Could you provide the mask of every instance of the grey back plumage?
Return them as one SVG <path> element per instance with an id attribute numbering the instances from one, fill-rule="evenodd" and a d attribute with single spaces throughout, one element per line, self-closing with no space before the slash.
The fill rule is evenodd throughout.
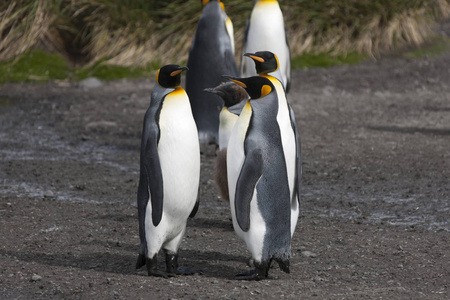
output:
<path id="1" fill-rule="evenodd" d="M 217 138 L 219 123 L 219 112 L 223 105 L 221 99 L 216 95 L 204 92 L 205 88 L 215 87 L 225 80 L 220 76 L 226 73 L 237 77 L 238 71 L 230 41 L 223 16 L 223 12 L 218 1 L 211 1 L 204 7 L 202 15 L 199 21 L 196 33 L 191 46 L 187 65 L 190 71 L 186 75 L 186 91 L 190 100 L 193 114 L 199 133 L 200 137 L 207 135 L 209 140 L 199 140 L 203 143 L 217 142 Z"/>

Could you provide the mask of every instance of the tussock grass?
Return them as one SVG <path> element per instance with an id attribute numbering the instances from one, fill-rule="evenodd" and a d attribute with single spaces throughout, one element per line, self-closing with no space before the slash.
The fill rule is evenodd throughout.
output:
<path id="1" fill-rule="evenodd" d="M 50 53 L 60 54 L 69 62 L 70 66 L 88 66 L 93 70 L 101 65 L 131 66 L 145 69 L 150 66 L 156 68 L 167 63 L 186 63 L 189 49 L 201 11 L 200 0 L 173 0 L 169 1 L 147 0 L 14 0 L 0 2 L 0 61 L 10 60 L 35 48 L 40 48 Z M 362 55 L 374 56 L 404 45 L 421 45 L 429 35 L 434 20 L 450 16 L 450 0 L 316 0 L 279 0 L 284 15 L 293 58 L 302 54 L 314 55 L 320 53 L 344 57 L 349 53 L 358 53 Z M 246 21 L 253 6 L 254 1 L 224 0 L 227 11 L 235 26 L 236 56 L 240 56 L 240 51 Z"/>
<path id="2" fill-rule="evenodd" d="M 421 45 L 431 33 L 431 27 L 436 19 L 450 17 L 450 0 L 382 0 L 372 1 L 350 0 L 330 1 L 285 0 L 283 7 L 287 29 L 291 42 L 291 51 L 296 55 L 306 52 L 313 52 L 317 53 L 330 52 L 336 55 L 340 55 L 353 51 L 371 56 L 375 56 L 398 47 L 406 45 Z"/>

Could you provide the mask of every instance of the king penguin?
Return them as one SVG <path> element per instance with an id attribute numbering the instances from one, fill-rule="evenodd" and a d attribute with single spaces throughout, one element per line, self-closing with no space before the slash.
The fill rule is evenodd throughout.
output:
<path id="1" fill-rule="evenodd" d="M 238 118 L 244 102 L 249 99 L 247 92 L 240 86 L 232 82 L 224 82 L 214 88 L 208 88 L 204 91 L 218 95 L 223 101 L 223 107 L 220 112 L 219 118 L 220 118 L 218 134 L 218 143 L 219 149 L 218 149 L 214 173 L 214 180 L 218 188 L 221 198 L 228 202 L 229 200 L 226 163 L 227 147 L 231 132 Z"/>
<path id="2" fill-rule="evenodd" d="M 283 15 L 277 0 L 256 0 L 252 11 L 247 21 L 242 50 L 242 53 L 253 52 L 265 50 L 275 53 L 279 57 L 280 74 L 275 76 L 282 82 L 286 92 L 289 92 L 291 81 L 291 61 L 289 44 L 286 33 Z M 243 77 L 253 76 L 256 75 L 255 70 L 246 60 L 241 60 L 240 70 Z"/>
<path id="3" fill-rule="evenodd" d="M 238 279 L 253 280 L 259 280 L 267 278 L 271 263 L 274 259 L 284 272 L 290 273 L 289 263 L 291 252 L 291 241 L 293 230 L 298 218 L 298 203 L 291 189 L 295 172 L 295 142 L 284 143 L 283 138 L 286 134 L 286 127 L 279 123 L 278 116 L 279 102 L 277 93 L 273 84 L 268 78 L 258 76 L 247 78 L 225 77 L 245 88 L 251 99 L 246 102 L 232 131 L 228 145 L 227 158 L 228 183 L 230 198 L 230 206 L 234 228 L 237 235 L 245 241 L 254 261 L 255 269 L 251 271 L 238 274 Z"/>
<path id="4" fill-rule="evenodd" d="M 140 165 L 140 176 L 137 199 L 139 222 L 140 247 L 136 268 L 147 265 L 148 275 L 153 276 L 167 277 L 182 273 L 192 273 L 178 267 L 178 249 L 184 235 L 188 217 L 194 217 L 198 207 L 198 192 L 200 173 L 200 153 L 196 127 L 192 114 L 189 99 L 184 89 L 180 88 L 181 73 L 189 68 L 173 65 L 166 65 L 159 70 L 156 76 L 156 83 L 152 91 L 150 104 L 144 118 L 141 146 Z M 157 255 L 161 248 L 165 252 L 166 272 L 158 270 L 157 263 Z"/>
<path id="5" fill-rule="evenodd" d="M 295 166 L 296 166 L 294 174 L 289 174 L 289 180 L 291 193 L 293 198 L 297 199 L 297 202 L 300 203 L 300 194 L 302 170 L 301 149 L 301 145 L 300 136 L 297 125 L 294 112 L 292 108 L 289 104 L 284 90 L 282 84 L 279 79 L 270 75 L 279 74 L 279 61 L 276 55 L 269 51 L 261 51 L 254 53 L 246 53 L 243 55 L 249 57 L 254 61 L 256 73 L 270 80 L 275 87 L 279 103 L 277 119 L 280 127 L 284 128 L 282 139 L 283 143 L 287 147 L 283 147 L 285 151 L 286 161 L 288 165 L 292 162 L 292 152 L 286 152 L 293 150 L 286 145 L 295 145 Z M 298 206 L 293 206 L 292 214 L 298 216 Z M 292 218 L 292 233 L 295 229 L 296 223 Z"/>
<path id="6" fill-rule="evenodd" d="M 202 0 L 203 12 L 198 22 L 197 29 L 190 48 L 188 62 L 187 64 L 189 71 L 186 76 L 186 92 L 188 93 L 191 104 L 193 114 L 198 130 L 199 140 L 202 145 L 214 144 L 218 144 L 219 113 L 223 105 L 221 99 L 216 95 L 205 93 L 203 89 L 217 86 L 223 81 L 222 74 L 229 74 L 233 76 L 238 76 L 238 70 L 234 56 L 234 47 L 233 26 L 225 11 L 224 5 L 221 1 L 213 0 Z"/>

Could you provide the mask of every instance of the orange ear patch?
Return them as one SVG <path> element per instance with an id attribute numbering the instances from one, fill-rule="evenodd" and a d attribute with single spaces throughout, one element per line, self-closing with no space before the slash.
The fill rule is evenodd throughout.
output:
<path id="1" fill-rule="evenodd" d="M 261 89 L 261 97 L 263 97 L 269 94 L 272 90 L 272 88 L 268 85 L 263 85 Z"/>

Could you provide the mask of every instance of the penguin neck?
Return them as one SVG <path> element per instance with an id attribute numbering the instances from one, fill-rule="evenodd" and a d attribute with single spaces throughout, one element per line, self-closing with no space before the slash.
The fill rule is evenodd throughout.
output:
<path id="1" fill-rule="evenodd" d="M 212 1 L 215 1 L 213 0 L 202 0 L 202 7 L 204 7 L 209 3 Z M 225 7 L 222 1 L 220 0 L 216 0 L 220 5 L 223 11 L 225 12 Z"/>
<path id="2" fill-rule="evenodd" d="M 242 107 L 241 115 L 243 115 L 243 113 L 248 114 L 246 113 L 251 113 L 252 109 L 252 107 L 250 103 L 251 99 L 247 100 L 243 108 Z"/>
<path id="3" fill-rule="evenodd" d="M 287 100 L 285 96 L 284 88 L 282 82 L 277 78 L 266 73 L 261 73 L 260 76 L 269 79 L 275 87 L 275 91 L 273 91 L 277 94 L 278 104 L 278 109 L 287 107 Z"/>
<path id="4" fill-rule="evenodd" d="M 185 91 L 181 86 L 177 86 L 173 88 L 172 87 L 173 91 L 169 93 L 173 94 L 172 95 L 176 94 L 180 94 L 185 92 Z"/>
<path id="5" fill-rule="evenodd" d="M 277 77 L 270 75 L 267 73 L 260 73 L 259 76 L 264 77 L 270 80 L 274 85 L 277 90 L 278 90 L 278 84 L 280 84 L 284 92 L 284 85 L 281 79 Z M 272 73 L 276 72 L 280 69 L 275 70 L 277 71 L 271 72 Z"/>

